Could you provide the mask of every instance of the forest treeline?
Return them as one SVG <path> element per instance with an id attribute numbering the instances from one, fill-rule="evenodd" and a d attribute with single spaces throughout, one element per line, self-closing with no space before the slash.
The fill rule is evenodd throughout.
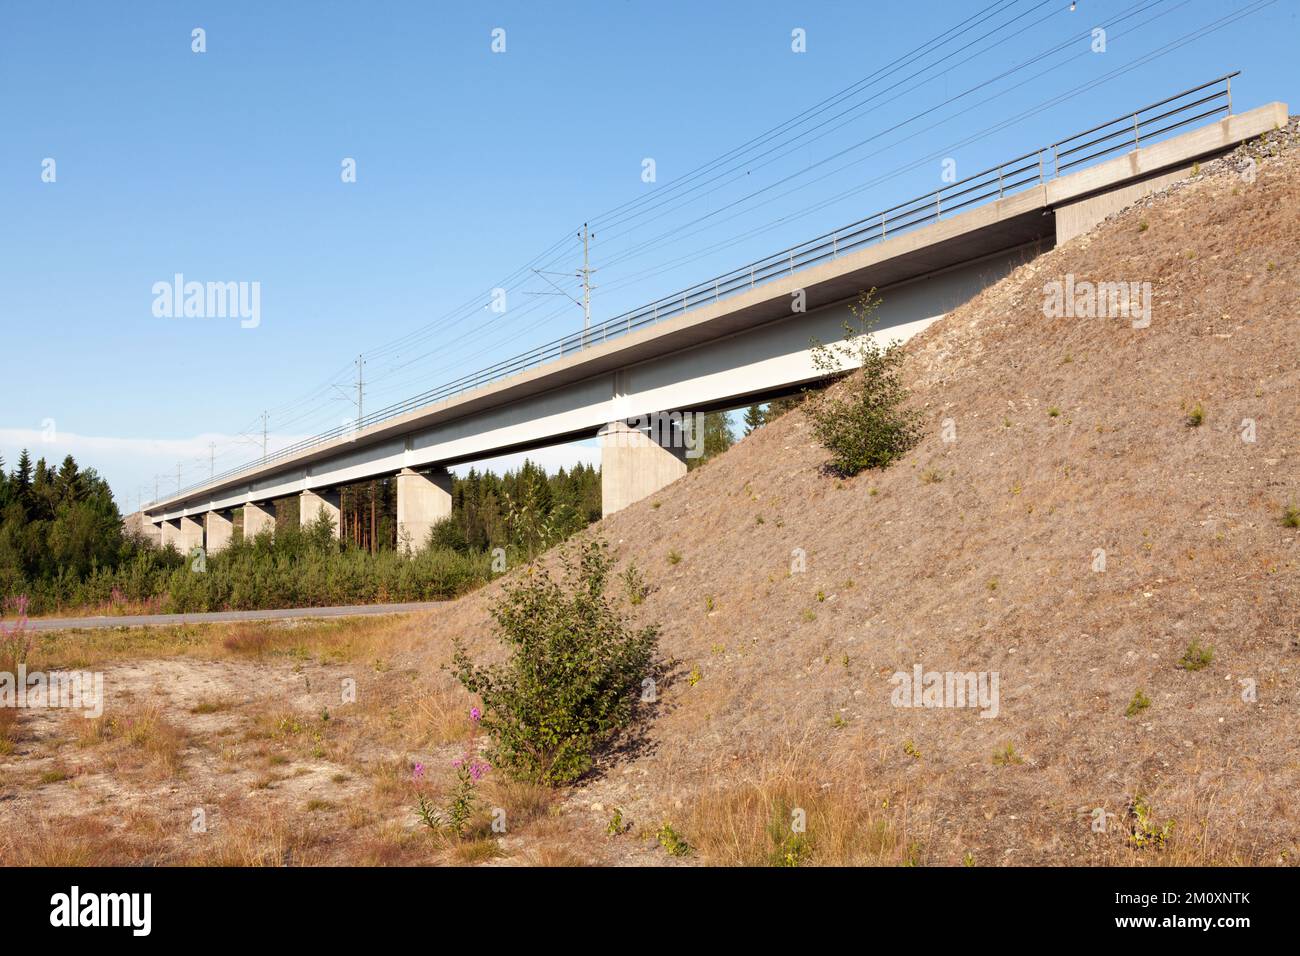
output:
<path id="1" fill-rule="evenodd" d="M 127 528 L 106 481 L 92 468 L 81 468 L 70 454 L 56 469 L 23 451 L 10 471 L 0 458 L 0 615 L 12 614 L 19 596 L 25 596 L 32 615 L 92 609 L 99 613 L 180 612 L 443 599 L 461 594 L 492 576 L 494 549 L 502 549 L 510 567 L 597 521 L 601 515 L 600 469 L 582 463 L 549 475 L 531 460 L 500 475 L 473 469 L 452 482 L 452 515 L 436 526 L 425 541 L 398 541 L 395 480 L 379 479 L 346 487 L 341 492 L 338 537 L 331 526 L 299 527 L 296 498 L 278 501 L 275 531 L 247 541 L 242 539 L 242 517 L 236 511 L 236 535 L 222 553 L 201 556 L 161 547 Z M 705 456 L 688 461 L 693 467 L 731 446 L 733 439 L 725 414 L 706 415 Z"/>

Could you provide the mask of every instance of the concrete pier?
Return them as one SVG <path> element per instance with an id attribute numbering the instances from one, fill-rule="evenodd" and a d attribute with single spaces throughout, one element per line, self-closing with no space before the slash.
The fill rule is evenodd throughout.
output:
<path id="1" fill-rule="evenodd" d="M 189 554 L 196 548 L 204 547 L 204 527 L 200 520 L 194 517 L 184 516 L 179 521 L 180 542 L 179 547 L 184 553 Z"/>
<path id="2" fill-rule="evenodd" d="M 420 472 L 404 467 L 396 477 L 397 503 L 397 539 L 399 550 L 416 551 L 424 548 L 433 525 L 452 514 L 452 476 L 445 469 L 437 469 L 427 472 Z"/>
<path id="3" fill-rule="evenodd" d="M 275 508 L 273 503 L 267 502 L 261 504 L 249 503 L 244 506 L 243 535 L 244 540 L 251 540 L 264 531 L 269 531 L 273 533 L 275 525 Z"/>
<path id="4" fill-rule="evenodd" d="M 160 548 L 172 547 L 179 551 L 183 551 L 183 546 L 180 528 L 180 519 L 168 519 L 162 521 L 159 526 L 160 532 Z"/>
<path id="5" fill-rule="evenodd" d="M 602 516 L 608 516 L 658 491 L 687 473 L 685 446 L 666 448 L 659 444 L 653 436 L 620 421 L 606 425 L 601 431 Z"/>
<path id="6" fill-rule="evenodd" d="M 300 527 L 305 531 L 316 522 L 321 514 L 326 514 L 333 520 L 333 535 L 337 540 L 340 535 L 341 522 L 340 517 L 340 494 L 337 490 L 325 489 L 303 491 L 300 497 Z"/>
<path id="7" fill-rule="evenodd" d="M 204 526 L 207 554 L 216 554 L 228 547 L 233 537 L 233 516 L 227 511 L 209 511 L 204 516 Z"/>

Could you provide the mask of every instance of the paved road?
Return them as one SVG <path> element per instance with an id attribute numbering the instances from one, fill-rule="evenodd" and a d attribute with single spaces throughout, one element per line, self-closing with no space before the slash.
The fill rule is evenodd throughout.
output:
<path id="1" fill-rule="evenodd" d="M 175 625 L 314 618 L 334 618 L 415 612 L 439 607 L 447 602 L 411 602 L 407 603 L 287 609 L 120 616 L 100 616 L 76 618 L 56 618 L 30 619 L 27 623 L 28 630 L 41 631 L 127 627 L 151 627 Z"/>

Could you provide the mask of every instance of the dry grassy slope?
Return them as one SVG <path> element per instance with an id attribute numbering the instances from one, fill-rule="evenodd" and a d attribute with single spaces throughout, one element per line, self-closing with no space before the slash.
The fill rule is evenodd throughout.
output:
<path id="1" fill-rule="evenodd" d="M 825 458 L 801 412 L 766 426 L 715 461 L 598 526 L 625 565 L 635 561 L 655 589 L 638 613 L 662 625 L 664 655 L 678 662 L 653 715 L 647 752 L 620 761 L 582 791 L 579 800 L 630 807 L 642 819 L 688 819 L 692 794 L 751 778 L 777 757 L 811 767 L 810 788 L 854 787 L 907 804 L 906 829 L 928 863 L 955 863 L 969 850 L 980 863 L 1138 860 L 1120 829 L 1129 799 L 1142 788 L 1162 817 L 1177 817 L 1181 859 L 1275 861 L 1297 850 L 1300 534 L 1279 522 L 1285 503 L 1300 504 L 1300 347 L 1297 343 L 1300 229 L 1297 149 L 1264 161 L 1251 184 L 1231 158 L 1020 268 L 908 344 L 907 377 L 927 423 L 927 439 L 896 467 L 841 482 L 819 472 Z M 1002 713 L 982 720 L 975 711 L 892 708 L 888 675 L 916 664 L 938 671 L 999 671 Z M 1068 273 L 1094 281 L 1150 281 L 1154 287 L 1153 324 L 1138 331 L 1125 319 L 1045 319 L 1043 285 Z M 429 662 L 445 660 L 453 633 L 486 647 L 489 605 L 499 585 L 465 599 L 435 619 Z M 1191 639 L 1214 646 L 1213 665 L 1194 673 L 1174 666 Z M 1076 814 L 1096 805 L 1119 815 L 1112 833 L 1096 836 Z M 1008 742 L 1025 758 L 1019 766 L 994 766 L 991 754 Z M 1153 704 L 1133 719 L 1123 713 L 1140 686 Z M 789 574 L 794 548 L 807 551 L 807 573 Z M 1245 417 L 1259 423 L 1254 445 L 1238 437 Z M 1241 700 L 1242 677 L 1257 682 L 1258 703 Z M 1205 424 L 1189 428 L 1184 417 L 1199 402 Z M 1105 573 L 1091 570 L 1096 547 L 1108 553 Z M 956 442 L 939 437 L 944 418 L 956 422 Z"/>

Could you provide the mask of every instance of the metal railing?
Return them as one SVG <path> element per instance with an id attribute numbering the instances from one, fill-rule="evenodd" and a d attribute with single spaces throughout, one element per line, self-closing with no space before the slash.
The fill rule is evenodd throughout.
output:
<path id="1" fill-rule="evenodd" d="M 1121 150 L 1135 149 L 1181 128 L 1220 114 L 1231 114 L 1231 80 L 1241 71 L 1235 71 L 955 182 L 822 235 L 654 301 L 578 333 L 574 333 L 364 416 L 354 424 L 338 427 L 285 447 L 259 460 L 241 465 L 179 490 L 163 500 L 171 500 L 286 459 L 323 444 L 357 434 L 374 425 L 576 353 L 684 313 L 835 258 L 1032 185 L 1037 185 Z"/>

